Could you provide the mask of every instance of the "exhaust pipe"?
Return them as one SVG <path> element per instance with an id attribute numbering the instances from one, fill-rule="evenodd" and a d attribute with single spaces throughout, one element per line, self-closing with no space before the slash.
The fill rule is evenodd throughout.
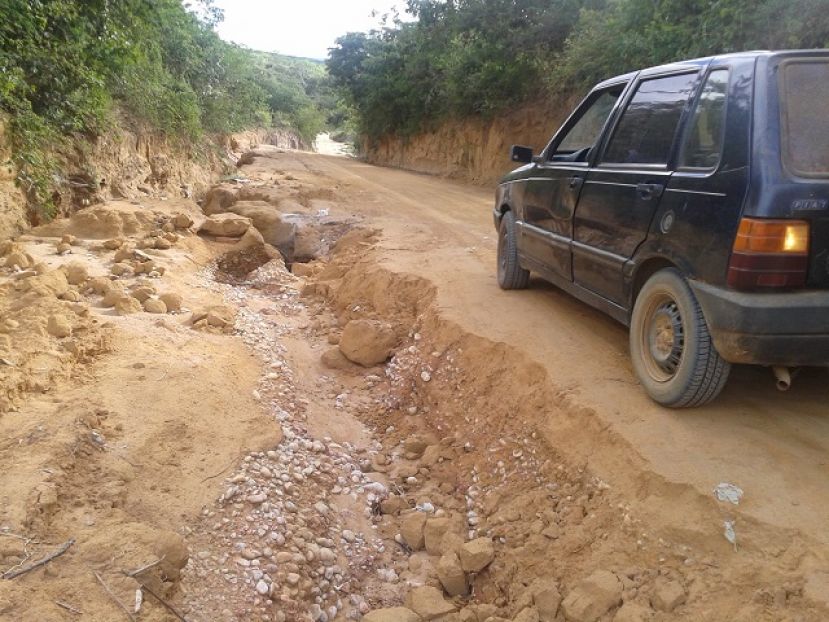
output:
<path id="1" fill-rule="evenodd" d="M 792 375 L 788 367 L 780 366 L 775 366 L 771 368 L 775 377 L 777 390 L 784 392 L 790 390 L 792 379 Z"/>

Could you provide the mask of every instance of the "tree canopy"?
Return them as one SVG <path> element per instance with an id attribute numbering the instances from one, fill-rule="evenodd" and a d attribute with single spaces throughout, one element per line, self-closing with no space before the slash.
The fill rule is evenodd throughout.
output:
<path id="1" fill-rule="evenodd" d="M 327 60 L 330 75 L 356 112 L 362 132 L 373 138 L 388 133 L 411 134 L 449 117 L 487 116 L 529 99 L 568 94 L 604 78 L 646 66 L 687 58 L 741 50 L 824 47 L 829 41 L 829 13 L 826 0 L 759 0 L 748 4 L 741 0 L 408 0 L 408 11 L 414 21 L 395 20 L 381 29 L 366 33 L 349 33 L 338 39 Z"/>
<path id="2" fill-rule="evenodd" d="M 47 161 L 48 146 L 73 133 L 94 134 L 104 132 L 116 107 L 157 130 L 192 141 L 205 133 L 228 132 L 248 127 L 278 124 L 296 128 L 309 143 L 324 125 L 326 111 L 321 110 L 324 67 L 313 61 L 254 52 L 222 41 L 213 28 L 222 15 L 208 0 L 70 0 L 0 0 L 0 108 L 10 114 L 13 146 L 21 176 L 36 202 L 47 203 L 52 163 Z"/>

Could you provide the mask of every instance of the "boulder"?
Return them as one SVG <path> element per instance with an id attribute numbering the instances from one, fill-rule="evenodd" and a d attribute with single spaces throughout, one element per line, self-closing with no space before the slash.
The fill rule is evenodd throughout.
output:
<path id="1" fill-rule="evenodd" d="M 396 343 L 396 337 L 392 328 L 389 324 L 374 320 L 363 319 L 350 321 L 344 326 L 339 345 L 339 349 L 348 359 L 365 367 L 369 367 L 383 363 L 389 358 Z"/>
<path id="2" fill-rule="evenodd" d="M 465 572 L 480 572 L 493 561 L 495 553 L 493 544 L 491 538 L 481 537 L 468 542 L 461 547 L 459 552 L 461 564 Z"/>
<path id="3" fill-rule="evenodd" d="M 203 211 L 205 215 L 210 216 L 228 211 L 228 208 L 232 206 L 236 201 L 238 191 L 234 188 L 223 186 L 216 186 L 208 192 L 204 200 Z"/>
<path id="4" fill-rule="evenodd" d="M 170 312 L 177 312 L 181 311 L 182 305 L 182 297 L 180 294 L 173 292 L 168 292 L 160 295 L 159 298 L 165 305 L 169 313 Z"/>
<path id="5" fill-rule="evenodd" d="M 415 511 L 402 516 L 400 529 L 401 535 L 406 543 L 412 551 L 418 551 L 424 548 L 425 541 L 424 536 L 424 527 L 428 518 L 426 513 Z"/>
<path id="6" fill-rule="evenodd" d="M 445 535 L 451 529 L 451 522 L 448 518 L 442 517 L 428 518 L 424 527 L 424 541 L 426 549 L 429 555 L 437 556 L 443 554 L 442 541 Z"/>
<path id="7" fill-rule="evenodd" d="M 82 263 L 77 261 L 73 261 L 66 266 L 65 270 L 68 282 L 71 285 L 82 285 L 89 277 L 87 267 Z"/>
<path id="8" fill-rule="evenodd" d="M 142 305 L 136 298 L 127 295 L 123 295 L 115 301 L 114 306 L 117 314 L 122 316 L 137 313 L 142 311 Z"/>
<path id="9" fill-rule="evenodd" d="M 437 568 L 438 579 L 443 586 L 448 595 L 453 597 L 458 596 L 465 595 L 468 590 L 467 580 L 459 559 L 456 553 L 450 551 L 442 555 L 438 563 Z"/>
<path id="10" fill-rule="evenodd" d="M 326 350 L 321 356 L 321 361 L 324 366 L 330 369 L 340 370 L 342 371 L 356 368 L 355 364 L 346 358 L 337 347 Z"/>
<path id="11" fill-rule="evenodd" d="M 146 312 L 154 314 L 163 314 L 167 313 L 167 308 L 164 302 L 157 298 L 147 298 L 143 303 L 143 307 Z"/>
<path id="12" fill-rule="evenodd" d="M 406 601 L 406 606 L 426 621 L 434 620 L 457 610 L 454 604 L 445 600 L 441 591 L 434 587 L 428 586 L 415 587 L 407 596 Z"/>
<path id="13" fill-rule="evenodd" d="M 287 257 L 293 257 L 294 251 L 294 244 L 297 228 L 297 223 L 295 218 L 281 213 L 271 204 L 261 201 L 239 201 L 229 208 L 230 212 L 249 219 L 262 236 L 265 242 L 277 248 Z"/>
<path id="14" fill-rule="evenodd" d="M 598 570 L 579 583 L 567 596 L 563 601 L 561 606 L 566 620 L 570 622 L 594 622 L 606 613 L 621 603 L 623 587 L 616 575 L 606 570 Z"/>
<path id="15" fill-rule="evenodd" d="M 225 213 L 207 217 L 199 229 L 199 233 L 220 237 L 242 237 L 251 225 L 251 219 L 235 214 L 223 214 Z"/>
<path id="16" fill-rule="evenodd" d="M 410 609 L 403 607 L 393 607 L 389 608 L 378 609 L 370 612 L 362 618 L 363 622 L 421 622 L 421 617 Z"/>

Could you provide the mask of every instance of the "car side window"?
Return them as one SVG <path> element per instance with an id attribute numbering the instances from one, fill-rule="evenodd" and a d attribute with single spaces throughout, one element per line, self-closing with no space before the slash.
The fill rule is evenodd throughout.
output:
<path id="1" fill-rule="evenodd" d="M 716 169 L 720 161 L 724 134 L 727 91 L 729 74 L 727 69 L 717 69 L 710 73 L 704 85 L 688 126 L 678 162 L 679 167 L 705 169 L 711 170 Z"/>
<path id="2" fill-rule="evenodd" d="M 549 160 L 554 161 L 570 161 L 585 162 L 590 150 L 597 142 L 606 121 L 624 89 L 624 85 L 619 85 L 596 93 L 585 103 L 586 107 L 572 126 L 553 148 Z"/>
<path id="3" fill-rule="evenodd" d="M 667 163 L 682 113 L 694 89 L 697 79 L 697 72 L 643 80 L 639 85 L 636 92 L 631 99 L 618 124 L 602 159 L 603 163 L 663 165 Z"/>

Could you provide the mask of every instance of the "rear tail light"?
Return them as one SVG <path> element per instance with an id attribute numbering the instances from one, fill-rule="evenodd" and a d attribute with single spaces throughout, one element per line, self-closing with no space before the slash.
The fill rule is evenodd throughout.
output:
<path id="1" fill-rule="evenodd" d="M 809 222 L 794 220 L 765 220 L 749 218 L 743 218 L 740 223 L 729 265 L 727 282 L 730 287 L 743 290 L 763 288 L 775 288 L 798 287 L 805 285 L 807 275 L 809 244 Z"/>

